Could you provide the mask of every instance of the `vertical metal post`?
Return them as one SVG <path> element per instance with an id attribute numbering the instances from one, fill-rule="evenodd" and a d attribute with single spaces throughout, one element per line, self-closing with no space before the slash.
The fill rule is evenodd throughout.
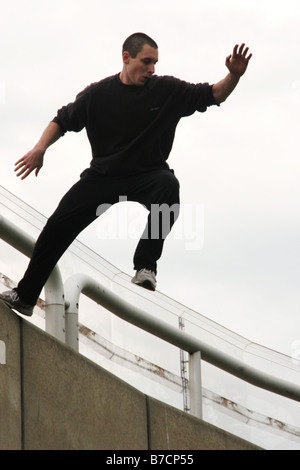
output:
<path id="1" fill-rule="evenodd" d="M 78 352 L 79 350 L 79 340 L 78 319 L 78 312 L 70 311 L 70 307 L 69 309 L 68 305 L 65 313 L 66 331 L 66 344 L 76 351 Z"/>
<path id="2" fill-rule="evenodd" d="M 6 345 L 4 341 L 0 340 L 0 364 L 6 364 Z"/>
<path id="3" fill-rule="evenodd" d="M 196 352 L 189 355 L 189 372 L 190 394 L 190 406 L 191 414 L 196 417 L 202 419 L 203 414 L 202 413 L 202 393 L 201 370 L 201 355 L 200 350 Z"/>
<path id="4" fill-rule="evenodd" d="M 66 344 L 78 352 L 79 348 L 79 333 L 78 329 L 79 317 L 79 297 L 82 290 L 81 277 L 77 279 L 77 276 L 72 276 L 68 278 L 64 285 L 64 291 L 66 296 L 65 303 L 65 315 L 66 337 Z"/>
<path id="5" fill-rule="evenodd" d="M 189 382 L 187 374 L 187 369 L 188 369 L 187 365 L 189 362 L 188 357 L 188 353 L 182 349 L 180 349 L 180 367 L 181 373 L 183 400 L 183 409 L 186 413 L 190 411 L 189 398 L 188 381 Z M 178 319 L 179 323 L 179 329 L 183 331 L 185 326 L 183 317 L 179 315 Z"/>
<path id="6" fill-rule="evenodd" d="M 52 335 L 61 341 L 65 343 L 65 306 L 63 285 L 60 271 L 57 265 L 56 265 L 45 285 L 45 299 L 46 321 L 46 332 Z M 35 241 L 32 237 L 28 235 L 17 226 L 10 222 L 1 215 L 0 216 L 0 238 L 15 248 L 26 256 L 30 258 L 34 249 Z"/>
<path id="7" fill-rule="evenodd" d="M 61 275 L 57 265 L 52 272 L 49 278 L 44 287 L 45 293 L 45 311 L 46 315 L 45 317 L 46 323 L 45 327 L 46 331 L 57 339 L 65 343 L 66 341 L 65 328 L 65 305 L 63 285 Z"/>

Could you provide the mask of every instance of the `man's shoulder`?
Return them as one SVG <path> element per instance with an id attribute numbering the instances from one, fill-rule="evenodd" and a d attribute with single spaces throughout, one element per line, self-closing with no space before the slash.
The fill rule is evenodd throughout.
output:
<path id="1" fill-rule="evenodd" d="M 171 75 L 153 75 L 151 78 L 150 84 L 153 88 L 156 87 L 175 88 L 182 83 L 185 83 L 181 80 Z"/>
<path id="2" fill-rule="evenodd" d="M 109 86 L 115 83 L 117 83 L 118 79 L 118 74 L 114 74 L 114 75 L 109 76 L 91 84 L 90 86 L 97 88 L 99 88 Z"/>
<path id="3" fill-rule="evenodd" d="M 113 86 L 116 82 L 117 74 L 110 76 L 100 80 L 101 81 L 94 82 L 90 84 L 83 90 L 78 94 L 78 97 L 84 95 L 96 92 L 111 86 Z"/>
<path id="4" fill-rule="evenodd" d="M 151 80 L 154 84 L 162 84 L 166 83 L 166 84 L 170 83 L 174 83 L 181 80 L 173 76 L 169 75 L 152 75 Z"/>

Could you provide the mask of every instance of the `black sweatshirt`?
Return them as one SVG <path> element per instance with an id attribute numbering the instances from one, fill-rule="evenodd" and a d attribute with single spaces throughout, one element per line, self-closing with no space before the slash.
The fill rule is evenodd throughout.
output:
<path id="1" fill-rule="evenodd" d="M 91 168 L 104 175 L 126 175 L 139 173 L 162 167 L 169 168 L 166 161 L 172 148 L 176 127 L 181 118 L 192 114 L 196 111 L 205 112 L 208 106 L 216 104 L 212 91 L 212 86 L 207 83 L 191 84 L 169 76 L 152 76 L 143 87 L 122 84 L 118 74 L 92 84 L 78 94 L 75 101 L 60 109 L 53 121 L 59 124 L 63 134 L 68 131 L 78 132 L 85 127 L 92 150 Z"/>

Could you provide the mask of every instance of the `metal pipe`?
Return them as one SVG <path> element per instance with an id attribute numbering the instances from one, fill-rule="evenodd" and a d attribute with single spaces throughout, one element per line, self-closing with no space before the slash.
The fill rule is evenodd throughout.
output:
<path id="1" fill-rule="evenodd" d="M 2 365 L 6 364 L 6 345 L 4 341 L 0 340 L 0 366 L 2 363 Z"/>
<path id="2" fill-rule="evenodd" d="M 198 417 L 196 418 L 202 419 L 203 415 L 202 400 L 202 390 L 201 367 L 201 352 L 197 351 L 189 355 L 189 371 L 190 393 L 190 410 L 192 415 Z"/>
<path id="3" fill-rule="evenodd" d="M 65 342 L 65 314 L 64 295 L 62 277 L 57 265 L 53 270 L 45 285 L 45 301 L 46 323 L 46 330 L 47 332 L 61 341 Z M 30 258 L 34 248 L 35 240 L 14 224 L 1 215 L 0 216 L 0 237 L 7 243 L 25 255 Z"/>
<path id="4" fill-rule="evenodd" d="M 166 341 L 186 351 L 191 354 L 200 351 L 202 359 L 211 364 L 251 384 L 261 388 L 296 401 L 300 401 L 300 387 L 294 384 L 275 377 L 260 371 L 226 354 L 203 342 L 199 339 L 173 326 L 168 324 L 144 311 L 128 303 L 122 298 L 104 287 L 93 279 L 86 275 L 73 275 L 68 279 L 64 285 L 65 295 L 68 307 L 66 311 L 66 337 L 71 344 L 71 337 L 77 337 L 78 333 L 74 326 L 78 321 L 73 319 L 78 317 L 79 299 L 81 293 L 90 298 L 121 318 Z M 73 318 L 72 322 L 69 324 L 68 320 L 69 316 Z M 68 331 L 71 324 L 72 331 Z"/>
<path id="5" fill-rule="evenodd" d="M 65 301 L 64 296 L 64 289 L 59 268 L 55 266 L 45 286 L 46 316 L 46 331 L 78 350 L 78 318 L 79 298 L 82 293 L 123 319 L 164 340 L 186 351 L 191 355 L 200 351 L 203 360 L 251 384 L 296 401 L 300 401 L 300 387 L 293 384 L 260 371 L 216 349 L 196 338 L 160 320 L 127 302 L 122 298 L 104 287 L 88 276 L 84 275 L 75 275 L 70 277 L 65 284 L 66 299 L 67 301 L 66 318 L 64 318 Z M 0 215 L 0 238 L 30 258 L 34 247 L 35 241 L 18 227 Z"/>

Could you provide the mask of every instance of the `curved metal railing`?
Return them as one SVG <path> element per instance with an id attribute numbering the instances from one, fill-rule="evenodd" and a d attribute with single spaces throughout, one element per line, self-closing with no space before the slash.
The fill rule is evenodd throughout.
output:
<path id="1" fill-rule="evenodd" d="M 65 343 L 65 304 L 62 277 L 59 269 L 57 265 L 53 270 L 45 286 L 45 300 L 46 322 L 46 331 Z M 0 216 L 0 237 L 14 248 L 28 257 L 30 257 L 34 248 L 35 240 L 14 224 L 1 215 Z"/>
<path id="2" fill-rule="evenodd" d="M 201 378 L 200 367 L 201 359 L 249 383 L 274 393 L 300 402 L 300 387 L 292 383 L 265 373 L 227 354 L 191 335 L 153 316 L 139 308 L 129 303 L 121 297 L 89 276 L 80 274 L 69 277 L 63 286 L 60 269 L 56 266 L 45 286 L 46 331 L 75 349 L 78 350 L 78 329 L 79 297 L 83 294 L 126 321 L 189 353 L 190 363 L 190 379 L 191 413 L 198 417 L 202 417 L 201 392 Z M 27 256 L 31 256 L 34 245 L 34 240 L 24 232 L 0 215 L 0 238 Z"/>

